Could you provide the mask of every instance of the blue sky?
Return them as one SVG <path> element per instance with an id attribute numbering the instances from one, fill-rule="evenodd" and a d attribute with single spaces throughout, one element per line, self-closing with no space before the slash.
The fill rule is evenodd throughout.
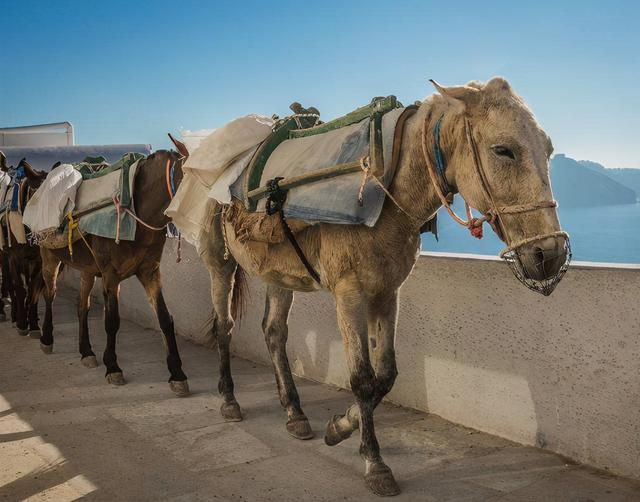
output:
<path id="1" fill-rule="evenodd" d="M 3 23 L 0 45 L 0 127 L 68 120 L 75 124 L 77 144 L 150 142 L 155 148 L 166 147 L 165 132 L 220 126 L 232 118 L 249 113 L 284 114 L 293 100 L 318 107 L 327 120 L 368 102 L 372 96 L 394 94 L 407 103 L 432 93 L 426 79 L 433 78 L 446 85 L 503 75 L 523 95 L 555 142 L 556 150 L 576 158 L 596 160 L 610 167 L 640 167 L 640 91 L 640 8 L 638 2 L 592 1 L 481 2 L 379 1 L 331 1 L 225 2 L 181 0 L 128 1 L 0 0 Z"/>

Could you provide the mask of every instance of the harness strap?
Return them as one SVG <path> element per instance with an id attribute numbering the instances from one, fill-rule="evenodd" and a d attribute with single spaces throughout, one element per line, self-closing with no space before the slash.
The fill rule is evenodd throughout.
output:
<path id="1" fill-rule="evenodd" d="M 171 163 L 171 159 L 168 159 L 166 165 L 165 174 L 168 193 L 172 200 L 176 192 L 175 188 L 174 173 L 175 162 Z"/>
<path id="2" fill-rule="evenodd" d="M 73 261 L 73 231 L 77 230 L 78 233 L 91 254 L 94 261 L 101 275 L 104 276 L 103 270 L 100 266 L 99 262 L 95 253 L 90 245 L 86 239 L 85 236 L 79 227 L 79 219 L 74 219 L 73 215 L 70 211 L 67 216 L 69 222 L 68 225 L 68 248 L 71 261 Z"/>
<path id="3" fill-rule="evenodd" d="M 287 196 L 287 191 L 282 189 L 279 185 L 279 181 L 283 179 L 282 177 L 277 177 L 267 182 L 268 191 L 269 195 L 266 202 L 266 215 L 272 215 L 278 213 L 285 234 L 295 251 L 298 257 L 309 274 L 317 284 L 321 284 L 320 276 L 309 262 L 289 226 L 286 220 L 284 213 L 283 206 Z"/>

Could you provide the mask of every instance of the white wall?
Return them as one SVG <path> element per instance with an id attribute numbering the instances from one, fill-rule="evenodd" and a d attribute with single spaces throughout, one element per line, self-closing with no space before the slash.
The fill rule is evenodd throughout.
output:
<path id="1" fill-rule="evenodd" d="M 399 376 L 389 399 L 398 404 L 434 413 L 455 422 L 527 444 L 538 444 L 579 461 L 640 479 L 640 266 L 573 265 L 552 296 L 546 298 L 524 289 L 502 261 L 468 256 L 441 256 L 423 255 L 402 290 L 397 341 Z M 289 356 L 295 374 L 346 388 L 348 377 L 332 299 L 328 293 L 297 294 L 290 321 Z M 204 326 L 210 310 L 208 275 L 190 245 L 185 246 L 182 263 L 175 264 L 175 242 L 167 243 L 162 269 L 166 297 L 180 334 L 201 342 L 206 340 Z M 248 312 L 234 335 L 233 348 L 237 355 L 260 362 L 269 362 L 260 326 L 264 302 L 262 286 L 253 282 Z M 145 325 L 157 326 L 140 286 L 131 279 L 122 286 L 121 314 Z M 237 397 L 242 404 L 242 388 L 237 388 Z M 188 359 L 184 371 L 190 372 Z"/>

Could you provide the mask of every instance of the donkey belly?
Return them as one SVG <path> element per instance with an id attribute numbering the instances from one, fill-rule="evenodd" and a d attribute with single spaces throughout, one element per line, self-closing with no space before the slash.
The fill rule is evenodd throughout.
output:
<path id="1" fill-rule="evenodd" d="M 239 242 L 236 238 L 231 224 L 226 224 L 227 242 L 229 250 L 240 266 L 252 276 L 257 276 L 262 280 L 270 284 L 287 289 L 304 292 L 309 292 L 322 289 L 309 275 L 296 254 L 291 244 L 287 241 L 276 244 L 254 241 Z"/>

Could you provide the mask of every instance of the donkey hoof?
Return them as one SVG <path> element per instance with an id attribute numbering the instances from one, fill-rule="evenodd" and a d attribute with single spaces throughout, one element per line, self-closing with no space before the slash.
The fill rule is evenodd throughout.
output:
<path id="1" fill-rule="evenodd" d="M 171 390 L 176 396 L 181 397 L 185 397 L 190 395 L 189 385 L 187 380 L 182 381 L 170 381 L 169 384 Z"/>
<path id="2" fill-rule="evenodd" d="M 223 403 L 220 409 L 221 414 L 225 421 L 230 422 L 238 422 L 243 420 L 241 409 L 237 402 L 233 401 L 234 402 L 227 402 Z"/>
<path id="3" fill-rule="evenodd" d="M 329 446 L 334 446 L 347 439 L 352 435 L 352 431 L 342 431 L 338 428 L 337 424 L 338 420 L 342 419 L 343 417 L 339 415 L 335 415 L 328 421 L 327 425 L 324 438 L 325 444 Z"/>
<path id="4" fill-rule="evenodd" d="M 372 464 L 369 470 L 365 475 L 365 482 L 367 486 L 375 495 L 382 496 L 394 496 L 399 494 L 400 490 L 391 470 L 386 464 L 382 463 Z"/>
<path id="5" fill-rule="evenodd" d="M 309 423 L 308 419 L 305 417 L 298 418 L 294 418 L 289 420 L 286 425 L 286 429 L 290 435 L 297 439 L 304 440 L 308 440 L 314 438 L 314 434 Z"/>
<path id="6" fill-rule="evenodd" d="M 39 329 L 31 329 L 30 328 L 29 333 L 30 338 L 36 339 L 40 339 L 41 335 L 41 330 Z"/>
<path id="7" fill-rule="evenodd" d="M 17 330 L 18 335 L 23 336 L 23 337 L 28 335 L 29 334 L 29 330 L 27 329 L 21 329 L 16 327 L 16 332 Z"/>
<path id="8" fill-rule="evenodd" d="M 48 345 L 41 343 L 40 342 L 40 347 L 43 353 L 46 354 L 51 354 L 53 350 L 53 344 Z"/>
<path id="9" fill-rule="evenodd" d="M 112 373 L 108 373 L 105 378 L 106 378 L 107 383 L 111 384 L 115 386 L 121 386 L 125 384 L 125 380 L 122 372 L 114 372 Z"/>
<path id="10" fill-rule="evenodd" d="M 94 355 L 90 355 L 92 356 L 86 356 L 81 358 L 81 364 L 87 368 L 94 368 L 98 366 L 98 362 L 96 356 Z"/>

